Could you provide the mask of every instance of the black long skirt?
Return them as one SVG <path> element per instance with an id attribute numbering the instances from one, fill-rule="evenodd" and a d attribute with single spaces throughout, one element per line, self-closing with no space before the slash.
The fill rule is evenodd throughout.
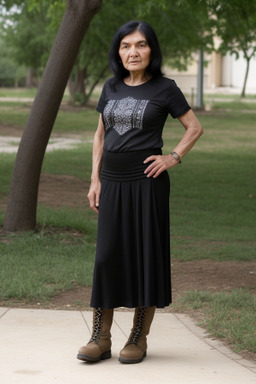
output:
<path id="1" fill-rule="evenodd" d="M 102 182 L 98 222 L 97 242 L 91 303 L 91 307 L 113 308 L 120 307 L 155 306 L 160 309 L 171 304 L 170 245 L 169 206 L 170 183 L 168 173 L 164 172 L 156 178 L 147 178 L 144 171 L 148 165 L 142 163 L 149 156 L 155 154 L 161 154 L 161 150 L 116 153 L 104 151 L 101 178 Z"/>

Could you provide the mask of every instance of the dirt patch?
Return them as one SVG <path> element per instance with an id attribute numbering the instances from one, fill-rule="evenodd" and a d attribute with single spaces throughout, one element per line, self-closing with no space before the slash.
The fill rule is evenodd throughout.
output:
<path id="1" fill-rule="evenodd" d="M 220 262 L 209 260 L 195 260 L 197 261 L 179 262 L 173 262 L 173 275 L 174 295 L 178 296 L 188 290 L 208 290 L 212 292 L 229 291 L 233 289 L 246 289 L 250 291 L 254 294 L 256 294 L 256 261 L 252 262 L 246 262 L 226 261 Z"/>
<path id="2" fill-rule="evenodd" d="M 42 174 L 40 180 L 38 202 L 39 204 L 43 204 L 48 207 L 58 209 L 62 207 L 85 208 L 89 207 L 87 196 L 90 184 L 87 182 L 70 175 L 60 175 Z"/>
<path id="3" fill-rule="evenodd" d="M 229 261 L 221 262 L 216 262 L 208 260 L 181 262 L 173 259 L 172 266 L 172 275 L 173 297 L 174 302 L 187 291 L 192 290 L 207 290 L 211 292 L 229 291 L 241 288 L 245 289 L 256 295 L 256 262 L 233 262 Z M 71 291 L 62 293 L 53 298 L 50 304 L 60 309 L 66 308 L 75 309 L 73 308 L 89 307 L 91 292 L 91 287 L 85 287 L 77 286 Z M 164 311 L 170 311 L 172 307 L 168 307 Z"/>
<path id="4" fill-rule="evenodd" d="M 250 262 L 238 262 L 230 261 L 218 262 L 207 260 L 181 262 L 173 259 L 172 264 L 172 280 L 173 302 L 175 303 L 179 297 L 183 296 L 188 291 L 195 290 L 215 292 L 219 292 L 224 291 L 229 292 L 234 289 L 244 289 L 256 296 L 256 261 Z M 82 310 L 90 307 L 91 287 L 78 286 L 75 282 L 72 290 L 63 292 L 52 298 L 50 302 L 46 303 L 34 303 L 18 302 L 14 305 L 21 307 L 39 307 L 59 309 Z M 169 312 L 173 310 L 171 305 L 160 311 Z"/>
<path id="5" fill-rule="evenodd" d="M 86 181 L 84 181 L 73 176 L 67 175 L 63 175 L 41 174 L 39 187 L 38 198 L 38 204 L 42 204 L 49 208 L 59 209 L 63 207 L 67 207 L 80 208 L 85 209 L 89 207 L 87 196 L 90 184 Z M 0 209 L 5 210 L 7 205 L 8 197 L 4 196 L 0 202 Z"/>
<path id="6" fill-rule="evenodd" d="M 10 124 L 1 124 L 0 130 L 1 136 L 6 136 L 21 137 L 23 132 L 23 128 L 21 127 L 17 127 Z"/>

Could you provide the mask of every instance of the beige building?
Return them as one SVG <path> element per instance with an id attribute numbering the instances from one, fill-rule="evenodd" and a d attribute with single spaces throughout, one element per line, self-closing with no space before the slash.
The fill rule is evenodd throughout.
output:
<path id="1" fill-rule="evenodd" d="M 241 56 L 237 61 L 233 55 L 228 54 L 224 56 L 218 53 L 214 52 L 209 55 L 204 55 L 205 64 L 204 69 L 204 90 L 213 90 L 219 87 L 230 87 L 239 93 L 242 89 L 246 70 L 246 64 L 245 59 Z M 164 68 L 164 71 L 167 76 L 174 79 L 180 88 L 187 93 L 196 93 L 197 85 L 198 63 L 199 54 L 195 54 L 193 63 L 188 67 L 187 71 L 180 71 L 170 68 Z M 256 93 L 256 58 L 251 60 L 246 90 L 249 93 Z"/>

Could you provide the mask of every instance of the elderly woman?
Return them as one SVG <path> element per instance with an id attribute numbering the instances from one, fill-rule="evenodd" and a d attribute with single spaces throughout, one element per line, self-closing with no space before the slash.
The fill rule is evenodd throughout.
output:
<path id="1" fill-rule="evenodd" d="M 175 167 L 193 146 L 203 132 L 201 126 L 182 93 L 174 81 L 163 76 L 161 71 L 162 57 L 156 34 L 149 24 L 139 21 L 132 21 L 121 26 L 114 37 L 109 55 L 109 61 L 114 77 L 106 81 L 96 110 L 100 113 L 98 126 L 94 139 L 91 183 L 88 195 L 91 208 L 98 213 L 98 231 L 91 305 L 93 309 L 93 329 L 91 338 L 88 344 L 80 348 L 77 358 L 86 361 L 98 361 L 111 357 L 111 328 L 114 308 L 121 307 L 135 308 L 134 320 L 130 336 L 119 356 L 119 361 L 123 363 L 140 363 L 146 355 L 147 346 L 146 337 L 149 332 L 156 308 L 163 308 L 171 303 L 169 206 L 170 181 L 167 170 Z M 168 114 L 178 119 L 185 129 L 185 133 L 176 147 L 170 150 L 169 154 L 162 155 L 162 133 Z"/>

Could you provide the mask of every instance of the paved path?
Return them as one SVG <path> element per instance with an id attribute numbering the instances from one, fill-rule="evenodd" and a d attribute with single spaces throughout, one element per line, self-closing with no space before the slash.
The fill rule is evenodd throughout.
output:
<path id="1" fill-rule="evenodd" d="M 113 339 L 112 358 L 95 364 L 84 363 L 76 359 L 76 354 L 79 347 L 89 340 L 89 329 L 91 325 L 91 312 L 41 310 L 0 308 L 0 384 L 124 384 L 128 383 L 137 384 L 233 384 L 256 384 L 256 364 L 248 361 L 233 353 L 219 342 L 211 339 L 185 315 L 157 312 L 152 327 L 148 342 L 148 355 L 141 364 L 127 365 L 118 362 L 118 353 L 123 346 L 129 333 L 132 322 L 132 312 L 126 312 L 116 311 L 112 331 Z"/>
<path id="2" fill-rule="evenodd" d="M 47 146 L 47 152 L 58 149 L 70 149 L 74 148 L 78 145 L 85 141 L 80 140 L 82 139 L 74 139 L 62 137 L 51 137 Z M 5 136 L 0 136 L 0 153 L 16 153 L 20 142 L 20 138 L 19 137 Z M 92 140 L 88 140 L 85 142 L 92 142 Z"/>

